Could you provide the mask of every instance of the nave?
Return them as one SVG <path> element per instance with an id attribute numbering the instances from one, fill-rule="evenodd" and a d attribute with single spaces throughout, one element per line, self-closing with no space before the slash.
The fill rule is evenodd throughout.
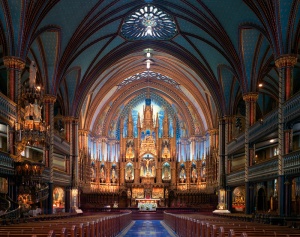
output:
<path id="1" fill-rule="evenodd" d="M 254 216 L 242 214 L 213 214 L 210 212 L 188 211 L 172 210 L 174 211 L 164 211 L 162 220 L 157 220 L 151 219 L 147 213 L 141 213 L 140 219 L 132 219 L 132 211 L 127 211 L 102 212 L 71 215 L 65 214 L 55 214 L 28 219 L 17 223 L 1 223 L 0 230 L 0 237 L 115 237 L 196 237 L 244 237 L 248 236 L 259 237 L 263 236 L 266 237 L 300 237 L 300 225 L 299 221 L 287 221 L 286 226 L 283 226 L 279 223 L 271 223 L 266 221 L 266 219 L 260 219 Z"/>
<path id="2" fill-rule="evenodd" d="M 153 237 L 175 237 L 176 235 L 170 228 L 166 226 L 164 222 L 159 220 L 137 220 L 131 225 L 123 231 L 116 237 L 138 237 L 142 236 Z"/>

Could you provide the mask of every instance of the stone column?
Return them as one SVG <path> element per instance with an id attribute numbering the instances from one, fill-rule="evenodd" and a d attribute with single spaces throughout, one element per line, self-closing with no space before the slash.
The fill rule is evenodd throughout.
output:
<path id="1" fill-rule="evenodd" d="M 162 171 L 161 162 L 159 162 L 159 165 L 157 169 L 156 174 L 157 183 L 162 183 Z"/>
<path id="2" fill-rule="evenodd" d="M 66 117 L 64 118 L 66 133 L 66 141 L 70 143 L 70 136 L 71 130 L 70 132 L 71 128 L 71 117 Z"/>
<path id="3" fill-rule="evenodd" d="M 125 163 L 124 161 L 120 161 L 119 163 L 120 167 L 120 172 L 119 177 L 118 177 L 120 181 L 120 185 L 124 185 L 125 183 Z"/>
<path id="4" fill-rule="evenodd" d="M 74 165 L 74 169 L 75 173 L 74 178 L 74 187 L 78 188 L 78 175 L 79 177 L 78 170 L 78 157 L 79 153 L 78 144 L 78 119 L 74 118 L 72 123 L 73 125 L 73 141 L 74 139 L 73 146 L 73 151 L 75 164 Z"/>
<path id="5" fill-rule="evenodd" d="M 289 55 L 284 55 L 280 57 L 275 61 L 275 65 L 279 70 L 279 81 L 278 94 L 279 92 L 278 99 L 278 152 L 279 150 L 278 159 L 278 192 L 279 194 L 278 199 L 279 215 L 282 216 L 284 215 L 284 170 L 283 156 L 284 154 L 284 103 L 286 98 L 289 98 L 290 94 L 291 71 L 293 67 L 297 62 L 297 57 Z"/>
<path id="6" fill-rule="evenodd" d="M 249 160 L 249 127 L 255 122 L 255 118 L 256 102 L 258 98 L 258 94 L 256 93 L 248 93 L 244 95 L 243 94 L 243 99 L 245 102 L 246 106 L 245 127 L 245 198 L 246 210 L 246 214 L 250 214 L 251 213 L 250 206 L 250 201 L 249 182 L 248 178 Z"/>
<path id="7" fill-rule="evenodd" d="M 219 118 L 219 157 L 218 182 L 219 189 L 223 188 L 224 190 L 225 186 L 225 150 L 226 142 L 225 144 L 226 136 L 226 122 L 225 118 L 221 118 L 220 120 Z"/>
<path id="8" fill-rule="evenodd" d="M 177 162 L 172 162 L 171 165 L 171 186 L 173 186 L 173 188 L 176 184 L 177 178 L 177 174 L 176 169 L 177 171 L 176 166 Z"/>
<path id="9" fill-rule="evenodd" d="M 225 176 L 227 171 L 228 173 L 228 145 L 227 145 L 230 140 L 231 142 L 232 134 L 232 117 L 230 116 L 226 116 L 224 117 L 225 123 L 225 137 L 224 144 L 225 142 L 224 151 L 225 158 L 224 162 L 224 166 Z"/>
<path id="10" fill-rule="evenodd" d="M 70 155 L 72 159 L 71 168 L 72 166 L 72 180 L 71 203 L 73 209 L 76 210 L 78 207 L 79 198 L 78 197 L 78 153 L 79 155 L 78 148 L 78 119 L 73 117 L 70 117 Z"/>
<path id="11" fill-rule="evenodd" d="M 13 101 L 17 103 L 18 103 L 18 96 L 20 95 L 21 91 L 21 73 L 22 71 L 25 67 L 25 61 L 22 59 L 17 57 L 11 56 L 5 56 L 7 57 L 3 57 L 3 61 L 8 71 L 8 88 L 7 93 L 9 98 Z"/>
<path id="12" fill-rule="evenodd" d="M 53 212 L 53 188 L 54 172 L 53 168 L 54 144 L 54 104 L 56 100 L 55 96 L 50 94 L 46 94 L 44 97 L 45 109 L 45 120 L 46 124 L 49 129 L 48 131 L 49 141 L 49 150 L 45 150 L 47 151 L 45 152 L 49 154 L 45 156 L 48 160 L 49 170 L 49 190 L 48 205 L 49 211 L 48 209 L 48 214 L 52 214 Z"/>
<path id="13" fill-rule="evenodd" d="M 3 57 L 3 61 L 6 68 L 7 68 L 8 80 L 7 86 L 8 86 L 7 90 L 7 94 L 10 99 L 14 102 L 17 103 L 16 112 L 16 124 L 15 126 L 18 126 L 19 121 L 21 118 L 21 109 L 19 105 L 18 104 L 21 100 L 21 73 L 22 71 L 25 67 L 25 61 L 23 61 L 23 59 L 17 57 L 11 56 L 6 56 L 8 57 Z M 15 150 L 16 139 L 15 132 L 13 128 L 12 127 L 9 131 L 8 142 L 8 149 L 11 155 L 18 155 L 16 148 Z M 14 124 L 10 125 L 14 126 Z"/>
<path id="14" fill-rule="evenodd" d="M 292 129 L 288 129 L 284 131 L 284 154 L 289 154 L 293 149 L 292 145 L 293 141 L 293 131 Z"/>
<path id="15" fill-rule="evenodd" d="M 82 161 L 81 167 L 82 167 L 79 172 L 80 172 L 80 177 L 82 177 L 82 182 L 83 180 L 85 184 L 86 183 L 90 182 L 90 167 L 91 163 L 89 158 L 88 149 L 88 131 L 84 129 L 80 129 L 79 132 L 79 138 L 80 136 L 79 143 L 79 150 L 81 151 L 80 153 L 82 157 L 81 158 L 81 163 Z"/>
<path id="16" fill-rule="evenodd" d="M 291 196 L 292 192 L 291 188 L 291 184 L 290 180 L 286 179 L 284 184 L 285 186 L 285 216 L 290 216 L 291 212 L 291 204 L 292 200 Z"/>
<path id="17" fill-rule="evenodd" d="M 135 184 L 140 183 L 140 173 L 139 162 L 134 162 L 134 182 Z"/>

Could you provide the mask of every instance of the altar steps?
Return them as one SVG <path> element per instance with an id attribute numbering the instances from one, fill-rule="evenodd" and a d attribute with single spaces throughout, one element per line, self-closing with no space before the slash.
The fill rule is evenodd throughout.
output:
<path id="1" fill-rule="evenodd" d="M 149 212 L 144 211 L 142 212 L 133 212 L 132 215 L 132 219 L 135 220 L 163 220 L 163 212 L 153 212 L 155 211 Z"/>

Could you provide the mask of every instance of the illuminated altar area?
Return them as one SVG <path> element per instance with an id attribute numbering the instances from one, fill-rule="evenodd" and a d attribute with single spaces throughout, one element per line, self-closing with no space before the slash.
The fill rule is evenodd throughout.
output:
<path id="1" fill-rule="evenodd" d="M 159 203 L 160 199 L 136 199 L 136 200 L 138 204 L 139 211 L 156 211 L 157 206 L 158 208 L 158 201 Z"/>
<path id="2" fill-rule="evenodd" d="M 99 118 L 98 136 L 94 137 L 94 142 L 91 146 L 91 188 L 85 187 L 84 193 L 91 193 L 86 200 L 94 199 L 101 205 L 110 201 L 117 202 L 119 207 L 132 207 L 137 208 L 141 211 L 154 211 L 158 208 L 176 206 L 184 202 L 188 205 L 189 201 L 181 197 L 183 193 L 193 192 L 193 197 L 202 193 L 206 188 L 206 167 L 205 140 L 200 138 L 199 132 L 190 139 L 187 127 L 187 121 L 182 114 L 175 113 L 174 108 L 162 99 L 152 94 L 148 88 L 143 98 L 139 98 L 121 108 L 115 108 L 121 115 L 117 117 L 112 117 L 106 122 L 104 114 Z M 99 128 L 106 123 L 106 132 Z M 93 206 L 89 201 L 87 206 Z M 113 115 L 117 111 L 110 111 Z M 100 194 L 94 197 L 94 193 Z"/>

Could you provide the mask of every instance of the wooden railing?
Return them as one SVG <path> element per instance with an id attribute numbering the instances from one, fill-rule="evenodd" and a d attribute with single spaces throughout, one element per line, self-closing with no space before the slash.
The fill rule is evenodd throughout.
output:
<path id="1" fill-rule="evenodd" d="M 16 114 L 16 103 L 15 103 L 12 101 L 2 93 L 0 91 L 0 117 L 2 117 L 8 123 L 13 123 L 14 120 L 15 122 Z"/>

